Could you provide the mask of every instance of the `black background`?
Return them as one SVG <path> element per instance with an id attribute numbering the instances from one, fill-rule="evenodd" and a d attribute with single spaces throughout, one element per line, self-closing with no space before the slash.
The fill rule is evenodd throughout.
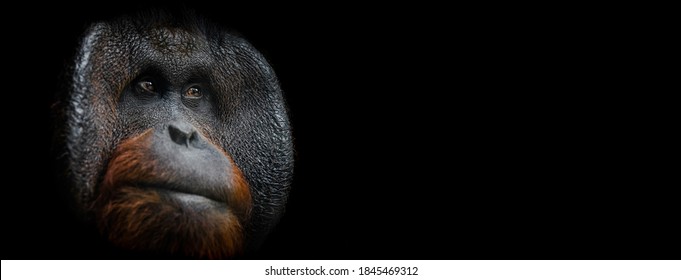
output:
<path id="1" fill-rule="evenodd" d="M 193 2 L 184 6 L 240 33 L 264 54 L 278 75 L 289 106 L 296 147 L 295 177 L 286 214 L 255 258 L 274 259 L 653 259 L 678 258 L 679 246 L 672 223 L 679 213 L 669 185 L 659 178 L 672 169 L 655 165 L 636 141 L 642 132 L 629 129 L 638 125 L 636 117 L 623 112 L 604 85 L 590 86 L 607 63 L 600 60 L 599 38 L 579 27 L 551 19 L 557 14 L 533 15 L 506 13 L 503 7 L 431 7 L 424 5 L 369 7 L 360 5 L 323 7 Z M 104 258 L 96 254 L 89 256 L 82 234 L 68 219 L 51 177 L 50 138 L 50 104 L 87 24 L 137 10 L 164 5 L 103 2 L 87 8 L 74 4 L 38 8 L 21 5 L 2 20 L 5 79 L 2 93 L 5 171 L 3 187 L 3 259 L 37 259 Z"/>

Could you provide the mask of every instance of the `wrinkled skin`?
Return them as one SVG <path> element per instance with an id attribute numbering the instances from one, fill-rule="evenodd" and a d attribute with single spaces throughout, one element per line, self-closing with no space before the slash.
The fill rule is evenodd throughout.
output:
<path id="1" fill-rule="evenodd" d="M 229 258 L 254 252 L 277 222 L 285 207 L 293 169 L 293 148 L 290 128 L 283 96 L 274 72 L 261 55 L 245 40 L 204 23 L 193 16 L 174 17 L 162 14 L 145 14 L 92 25 L 85 34 L 75 59 L 68 89 L 60 96 L 56 108 L 58 119 L 56 142 L 65 180 L 70 189 L 74 207 L 85 222 L 96 226 L 102 237 L 123 250 L 177 257 L 204 258 Z"/>

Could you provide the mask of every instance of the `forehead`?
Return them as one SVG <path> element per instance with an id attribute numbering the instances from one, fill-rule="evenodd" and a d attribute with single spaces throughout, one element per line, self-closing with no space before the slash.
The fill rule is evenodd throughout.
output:
<path id="1" fill-rule="evenodd" d="M 148 43 L 150 48 L 162 54 L 168 54 L 185 55 L 189 56 L 193 53 L 197 52 L 206 42 L 204 38 L 195 32 L 191 32 L 186 29 L 174 27 L 154 27 L 141 34 L 141 38 Z"/>
<path id="2" fill-rule="evenodd" d="M 114 44 L 123 48 L 119 54 L 123 54 L 129 66 L 128 70 L 134 74 L 150 69 L 154 69 L 164 74 L 169 78 L 180 78 L 201 69 L 209 69 L 216 59 L 205 34 L 190 27 L 177 27 L 158 24 L 153 24 L 146 26 L 133 26 L 123 30 Z"/>

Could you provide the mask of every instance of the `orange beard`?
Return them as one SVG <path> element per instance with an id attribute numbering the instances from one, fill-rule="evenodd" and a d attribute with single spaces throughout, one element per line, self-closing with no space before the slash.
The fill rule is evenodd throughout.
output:
<path id="1" fill-rule="evenodd" d="M 133 251 L 165 256 L 217 259 L 233 257 L 242 253 L 244 241 L 242 221 L 247 221 L 251 207 L 251 200 L 249 188 L 240 170 L 233 163 L 231 182 L 225 182 L 225 199 L 218 202 L 201 197 L 186 201 L 157 189 L 139 187 L 135 182 L 149 181 L 162 182 L 172 182 L 182 179 L 173 177 L 172 171 L 165 170 L 156 163 L 148 151 L 152 136 L 151 130 L 136 137 L 122 142 L 116 150 L 110 162 L 97 198 L 93 205 L 98 227 L 101 233 L 116 246 Z"/>

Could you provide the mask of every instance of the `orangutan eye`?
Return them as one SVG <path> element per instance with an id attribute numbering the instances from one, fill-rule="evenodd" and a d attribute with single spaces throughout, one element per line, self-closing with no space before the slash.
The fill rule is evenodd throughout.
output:
<path id="1" fill-rule="evenodd" d="M 185 97 L 188 98 L 197 99 L 202 97 L 203 95 L 201 91 L 198 87 L 193 86 L 193 87 L 188 88 L 185 93 Z"/>
<path id="2" fill-rule="evenodd" d="M 155 89 L 154 85 L 151 81 L 147 81 L 146 80 L 138 82 L 137 86 L 138 92 L 142 93 L 144 92 L 148 92 L 155 93 Z"/>

